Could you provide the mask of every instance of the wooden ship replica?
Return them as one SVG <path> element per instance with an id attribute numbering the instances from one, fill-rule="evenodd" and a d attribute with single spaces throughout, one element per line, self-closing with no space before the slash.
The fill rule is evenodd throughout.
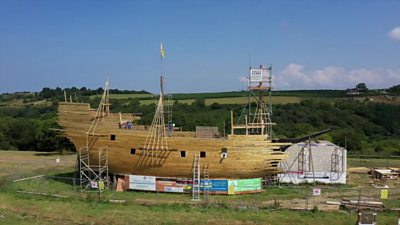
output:
<path id="1" fill-rule="evenodd" d="M 197 127 L 196 132 L 182 131 L 174 131 L 170 116 L 166 124 L 164 116 L 166 109 L 164 97 L 162 69 L 161 73 L 161 91 L 153 120 L 150 125 L 137 125 L 140 117 L 136 114 L 110 112 L 109 85 L 107 80 L 100 103 L 97 109 L 92 109 L 88 103 L 66 102 L 59 102 L 58 122 L 63 129 L 63 133 L 76 147 L 80 162 L 81 179 L 89 183 L 94 180 L 101 180 L 108 177 L 108 173 L 115 175 L 135 175 L 163 177 L 200 179 L 200 173 L 205 173 L 208 178 L 216 179 L 220 178 L 227 179 L 258 178 L 273 175 L 281 172 L 277 165 L 286 157 L 284 150 L 293 143 L 302 141 L 329 131 L 323 131 L 303 138 L 278 140 L 272 138 L 272 126 L 271 117 L 272 113 L 271 100 L 271 67 L 267 68 L 262 67 L 255 69 L 250 68 L 248 80 L 249 102 L 235 122 L 233 111 L 231 115 L 230 134 L 223 136 L 219 135 L 216 127 Z M 265 104 L 264 97 L 269 97 L 269 104 Z"/>
<path id="2" fill-rule="evenodd" d="M 194 164 L 201 159 L 201 164 L 208 167 L 209 178 L 249 178 L 262 177 L 280 172 L 277 164 L 286 157 L 281 148 L 292 143 L 272 140 L 272 127 L 270 106 L 264 103 L 264 93 L 271 90 L 271 68 L 267 69 L 260 67 L 260 69 L 250 69 L 249 82 L 249 104 L 236 122 L 231 111 L 231 132 L 225 137 L 221 137 L 213 127 L 198 127 L 197 132 L 179 131 L 173 131 L 172 121 L 165 122 L 165 105 L 162 76 L 161 77 L 161 91 L 154 117 L 151 125 L 145 126 L 136 124 L 140 118 L 135 114 L 121 113 L 115 114 L 110 112 L 108 80 L 105 86 L 103 95 L 97 110 L 90 108 L 90 104 L 73 102 L 59 102 L 58 123 L 62 126 L 64 135 L 73 143 L 81 156 L 91 158 L 85 163 L 101 167 L 101 158 L 99 154 L 107 148 L 107 164 L 110 174 L 132 174 L 165 177 L 192 177 Z M 253 105 L 254 111 L 250 110 Z M 265 86 L 266 81 L 269 85 Z"/>

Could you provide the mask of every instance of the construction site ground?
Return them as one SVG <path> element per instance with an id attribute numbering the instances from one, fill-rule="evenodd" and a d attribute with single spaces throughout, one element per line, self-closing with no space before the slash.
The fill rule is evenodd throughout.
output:
<path id="1" fill-rule="evenodd" d="M 319 184 L 293 185 L 276 185 L 268 186 L 262 193 L 254 194 L 229 196 L 223 195 L 210 195 L 208 199 L 203 199 L 199 202 L 192 202 L 190 194 L 177 194 L 133 191 L 118 193 L 114 191 L 105 191 L 100 196 L 97 192 L 81 194 L 79 183 L 73 180 L 76 156 L 51 153 L 11 151 L 0 151 L 0 224 L 205 224 L 337 224 L 355 224 L 357 217 L 356 213 L 340 209 L 338 205 L 326 203 L 340 202 L 343 198 L 366 201 L 382 201 L 385 207 L 386 212 L 378 212 L 378 224 L 397 224 L 397 212 L 389 210 L 400 207 L 400 180 L 388 180 L 389 195 L 387 200 L 381 200 L 381 189 L 372 186 L 372 180 L 367 172 L 370 167 L 395 166 L 399 167 L 400 159 L 360 159 L 348 158 L 348 185 L 323 185 Z M 321 188 L 321 196 L 313 196 L 312 192 L 313 188 Z"/>

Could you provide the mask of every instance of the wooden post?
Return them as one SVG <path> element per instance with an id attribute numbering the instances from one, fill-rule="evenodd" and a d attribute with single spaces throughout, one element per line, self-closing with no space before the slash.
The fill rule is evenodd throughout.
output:
<path id="1" fill-rule="evenodd" d="M 248 135 L 248 119 L 246 114 L 245 116 L 245 123 L 246 135 Z"/>
<path id="2" fill-rule="evenodd" d="M 400 208 L 398 211 L 398 225 L 400 225 Z"/>
<path id="3" fill-rule="evenodd" d="M 261 121 L 262 126 L 261 129 L 261 135 L 264 135 L 264 131 L 265 125 L 263 118 Z"/>
<path id="4" fill-rule="evenodd" d="M 64 97 L 66 103 L 67 101 L 67 97 L 65 89 L 64 91 Z"/>
<path id="5" fill-rule="evenodd" d="M 234 127 L 233 122 L 233 112 L 231 109 L 231 135 L 233 135 L 234 131 L 233 125 Z"/>

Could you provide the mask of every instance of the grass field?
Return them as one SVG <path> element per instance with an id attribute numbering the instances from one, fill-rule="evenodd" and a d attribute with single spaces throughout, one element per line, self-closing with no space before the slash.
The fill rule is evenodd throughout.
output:
<path id="1" fill-rule="evenodd" d="M 352 158 L 348 158 L 348 164 L 354 167 L 370 167 L 368 168 L 375 167 L 387 167 L 385 166 L 392 167 L 400 167 L 400 159 L 368 159 Z"/>
<path id="2" fill-rule="evenodd" d="M 0 223 L 7 224 L 275 224 L 273 225 L 282 224 L 292 225 L 301 224 L 306 225 L 325 224 L 329 221 L 334 221 L 334 224 L 354 224 L 356 220 L 356 215 L 344 212 L 324 213 L 277 211 L 232 210 L 221 208 L 200 209 L 185 205 L 161 205 L 153 206 L 131 205 L 117 205 L 109 203 L 98 203 L 86 201 L 77 201 L 61 200 L 37 197 L 28 197 L 11 194 L 6 195 L 2 193 L 0 195 Z M 379 214 L 378 220 L 378 224 L 395 224 L 395 213 Z M 7 205 L 3 203 L 12 203 Z"/>
<path id="3" fill-rule="evenodd" d="M 365 101 L 366 97 L 362 97 L 354 98 L 354 96 L 345 96 L 344 91 L 334 90 L 299 90 L 297 91 L 274 91 L 272 95 L 272 104 L 281 104 L 298 103 L 306 99 L 312 99 L 318 102 L 332 102 L 339 99 L 358 99 L 361 101 Z M 243 91 L 237 91 L 235 92 L 225 92 L 203 93 L 176 93 L 172 95 L 172 100 L 185 104 L 192 104 L 197 99 L 205 99 L 206 105 L 210 105 L 214 103 L 223 104 L 238 104 L 242 105 L 248 103 L 248 93 Z M 139 99 L 141 104 L 145 105 L 157 103 L 157 96 L 153 94 L 111 94 L 109 98 L 122 100 L 127 99 Z M 390 101 L 381 95 L 373 96 L 368 96 L 377 102 L 396 103 L 400 102 L 400 101 L 393 97 Z M 94 95 L 89 97 L 91 98 L 100 97 L 102 95 Z M 266 100 L 269 96 L 265 96 Z"/>
<path id="4" fill-rule="evenodd" d="M 272 206 L 276 200 L 283 204 L 295 201 L 303 205 L 306 195 L 311 208 L 319 202 L 329 200 L 338 200 L 344 197 L 358 198 L 358 190 L 362 190 L 362 194 L 364 198 L 379 200 L 380 190 L 372 187 L 368 183 L 370 179 L 367 174 L 349 174 L 349 183 L 345 185 L 321 185 L 323 195 L 316 197 L 311 196 L 312 185 L 270 187 L 260 194 L 225 196 L 210 196 L 210 204 L 207 208 L 204 202 L 197 203 L 190 201 L 190 195 L 140 192 L 129 192 L 117 193 L 109 190 L 100 201 L 96 193 L 80 194 L 78 185 L 74 188 L 70 179 L 74 170 L 75 155 L 62 155 L 34 152 L 0 151 L 0 224 L 275 224 L 286 224 L 290 225 L 305 224 L 355 224 L 357 214 L 344 211 L 326 212 L 299 212 L 282 209 L 278 210 Z M 390 199 L 384 202 L 387 207 L 400 207 L 400 189 L 390 189 Z M 392 212 L 378 213 L 378 224 L 396 224 L 396 214 Z M 19 190 L 69 196 L 66 198 L 59 198 L 24 194 L 15 192 Z M 19 182 L 11 182 L 12 179 L 32 176 L 40 174 L 55 175 L 59 177 L 48 176 Z M 352 159 L 348 161 L 350 167 L 366 165 L 365 159 Z M 376 159 L 368 159 L 368 165 L 377 166 L 386 163 Z M 119 204 L 102 201 L 106 198 L 125 200 L 125 203 Z M 400 161 L 393 160 L 389 163 L 395 163 Z M 60 159 L 60 163 L 56 163 L 56 158 Z"/>
<path id="5" fill-rule="evenodd" d="M 206 105 L 212 105 L 213 103 L 224 104 L 236 104 L 243 105 L 247 103 L 248 101 L 248 97 L 229 97 L 225 98 L 206 98 L 205 101 Z M 272 98 L 272 104 L 280 104 L 295 103 L 299 103 L 302 99 L 298 97 L 288 96 L 275 96 L 273 97 Z M 182 100 L 176 100 L 180 103 L 187 104 L 191 104 L 196 100 L 194 99 L 184 99 Z M 141 105 L 142 104 L 155 104 L 157 101 L 153 99 L 149 100 L 140 100 Z"/>
<path id="6" fill-rule="evenodd" d="M 272 94 L 274 96 L 292 96 L 304 98 L 334 98 L 345 97 L 345 92 L 340 90 L 295 90 L 291 91 L 273 91 Z M 228 92 L 216 92 L 194 93 L 173 93 L 173 98 L 177 100 L 189 99 L 193 99 L 204 98 L 204 99 L 211 98 L 228 98 L 241 97 L 248 96 L 248 92 L 244 91 L 232 91 Z M 138 98 L 149 97 L 145 95 L 141 96 L 143 94 L 115 94 L 111 93 L 110 96 L 111 98 L 126 99 L 130 97 L 133 98 Z M 101 97 L 100 95 L 96 95 L 97 97 Z"/>
<path id="7" fill-rule="evenodd" d="M 154 96 L 153 94 L 110 94 L 110 98 L 113 99 L 127 99 L 132 98 L 130 99 L 143 98 L 150 98 Z M 93 99 L 97 97 L 100 98 L 103 96 L 101 95 L 93 95 L 89 97 L 92 99 Z"/>

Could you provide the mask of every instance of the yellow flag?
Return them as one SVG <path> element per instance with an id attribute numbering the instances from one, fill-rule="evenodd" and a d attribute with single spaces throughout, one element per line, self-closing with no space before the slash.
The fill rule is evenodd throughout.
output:
<path id="1" fill-rule="evenodd" d="M 165 55 L 164 50 L 162 43 L 161 43 L 160 47 L 160 51 L 161 59 L 165 58 L 164 57 L 164 53 Z"/>

